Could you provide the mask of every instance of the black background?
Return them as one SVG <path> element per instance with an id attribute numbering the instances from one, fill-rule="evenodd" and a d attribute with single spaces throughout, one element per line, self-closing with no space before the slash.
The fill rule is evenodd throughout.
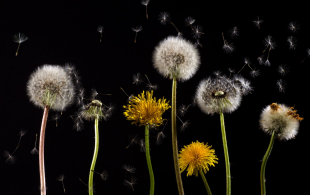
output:
<path id="1" fill-rule="evenodd" d="M 6 157 L 1 158 L 0 169 L 0 195 L 27 194 L 39 194 L 39 180 L 38 155 L 31 155 L 35 140 L 35 135 L 39 134 L 43 110 L 36 107 L 30 102 L 26 92 L 26 84 L 31 73 L 38 67 L 44 64 L 54 64 L 63 65 L 68 62 L 73 63 L 79 72 L 87 97 L 93 87 L 101 94 L 112 94 L 112 96 L 98 96 L 103 103 L 115 105 L 114 113 L 110 119 L 99 123 L 100 145 L 96 168 L 99 173 L 106 169 L 109 175 L 108 181 L 101 181 L 99 175 L 94 175 L 96 194 L 149 194 L 149 177 L 145 156 L 136 144 L 126 149 L 130 135 L 138 134 L 142 139 L 144 135 L 144 128 L 135 126 L 124 119 L 122 106 L 127 104 L 127 96 L 120 90 L 120 86 L 129 94 L 137 95 L 146 89 L 146 80 L 139 86 L 133 85 L 132 76 L 138 72 L 149 77 L 150 81 L 160 87 L 154 93 L 154 97 L 171 99 L 171 91 L 172 81 L 159 75 L 152 65 L 152 54 L 156 45 L 167 36 L 174 36 L 178 33 L 171 24 L 162 25 L 158 19 L 159 13 L 163 11 L 170 13 L 172 21 L 183 34 L 183 37 L 194 42 L 190 27 L 185 26 L 184 19 L 190 15 L 196 19 L 195 24 L 202 25 L 204 34 L 201 39 L 202 47 L 198 47 L 201 58 L 201 65 L 194 77 L 183 83 L 178 83 L 177 92 L 177 105 L 190 105 L 199 82 L 218 69 L 227 75 L 229 67 L 236 70 L 242 69 L 244 57 L 250 58 L 252 62 L 251 66 L 260 69 L 261 75 L 253 79 L 249 74 L 250 69 L 246 66 L 241 74 L 252 82 L 255 91 L 243 98 L 240 108 L 231 114 L 225 114 L 225 121 L 232 176 L 232 194 L 260 194 L 259 173 L 262 159 L 267 149 L 270 139 L 259 127 L 259 117 L 262 109 L 269 104 L 276 102 L 295 107 L 300 115 L 306 119 L 302 121 L 297 138 L 287 141 L 276 141 L 266 168 L 266 184 L 268 194 L 300 194 L 308 189 L 309 180 L 307 135 L 309 137 L 307 110 L 309 106 L 308 83 L 310 59 L 301 64 L 298 63 L 306 57 L 309 46 L 309 21 L 306 7 L 299 4 L 282 4 L 272 5 L 264 2 L 228 3 L 221 1 L 214 3 L 199 0 L 183 1 L 152 0 L 148 6 L 149 20 L 145 16 L 145 6 L 138 1 L 65 1 L 67 2 L 45 1 L 36 2 L 20 1 L 2 2 L 0 9 L 0 64 L 1 68 L 0 85 L 0 152 L 8 151 L 13 152 L 19 140 L 19 131 L 23 129 L 27 131 L 14 155 L 17 161 L 13 164 L 5 163 Z M 70 117 L 78 110 L 78 106 L 71 106 L 62 115 L 56 128 L 56 121 L 52 120 L 55 113 L 50 112 L 46 130 L 45 159 L 47 194 L 63 194 L 61 183 L 55 179 L 61 174 L 65 175 L 64 182 L 67 194 L 87 194 L 87 188 L 79 179 L 87 183 L 94 146 L 94 123 L 85 121 L 83 130 L 79 132 L 73 129 L 74 123 Z M 190 126 L 183 132 L 178 132 L 179 149 L 195 140 L 211 144 L 220 162 L 205 175 L 213 194 L 225 194 L 225 165 L 220 127 L 219 115 L 210 116 L 202 113 L 198 107 L 190 106 L 186 115 L 180 119 L 190 121 Z M 171 127 L 170 120 L 164 131 L 166 137 L 161 145 L 156 145 L 156 129 L 150 133 L 151 156 L 155 178 L 155 194 L 177 194 L 177 188 L 174 172 L 171 142 Z M 182 175 L 185 194 L 206 194 L 202 179 L 194 176 L 186 177 L 185 171 Z M 273 36 L 278 46 L 270 53 L 271 67 L 260 65 L 256 59 L 264 51 L 263 39 L 269 35 Z M 123 164 L 135 165 L 137 182 L 133 191 L 124 186 L 125 172 L 122 168 Z M 12 36 L 20 31 L 30 38 L 21 45 L 18 57 L 15 54 L 18 44 L 12 41 Z M 236 50 L 229 55 L 222 50 L 223 43 L 222 31 L 227 41 L 235 44 Z M 290 50 L 286 40 L 291 35 L 298 39 L 296 50 Z M 286 64 L 290 69 L 288 76 L 281 76 L 277 71 L 279 64 Z M 276 85 L 278 79 L 284 79 L 287 83 L 286 93 L 280 93 Z M 290 21 L 297 21 L 301 28 L 297 33 L 291 32 L 287 27 Z M 240 36 L 234 39 L 228 37 L 228 31 L 235 26 L 240 29 Z M 135 34 L 131 28 L 142 24 L 143 30 L 137 35 L 137 42 L 133 43 Z M 252 21 L 258 16 L 264 21 L 259 31 Z M 104 26 L 102 43 L 99 42 L 100 34 L 96 31 L 99 25 Z M 167 110 L 162 117 L 169 119 L 171 111 Z"/>

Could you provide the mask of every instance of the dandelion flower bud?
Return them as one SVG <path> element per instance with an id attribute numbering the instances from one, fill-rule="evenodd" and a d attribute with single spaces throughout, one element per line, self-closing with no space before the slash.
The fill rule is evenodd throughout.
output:
<path id="1" fill-rule="evenodd" d="M 247 94 L 251 90 L 250 83 L 240 76 L 237 76 L 232 79 L 223 76 L 219 76 L 214 79 L 210 77 L 200 82 L 196 94 L 196 99 L 198 104 L 202 111 L 208 114 L 221 113 L 219 112 L 226 113 L 230 113 L 236 110 L 239 106 L 241 102 L 242 96 Z"/>
<path id="2" fill-rule="evenodd" d="M 56 65 L 44 65 L 38 68 L 35 72 L 33 72 L 27 84 L 27 91 L 31 101 L 37 106 L 43 108 L 47 106 L 56 111 L 62 111 L 69 105 L 73 103 L 75 94 L 74 87 L 71 76 L 63 67 Z"/>
<path id="3" fill-rule="evenodd" d="M 170 36 L 159 43 L 155 50 L 153 54 L 153 60 L 154 66 L 158 71 L 161 74 L 165 77 L 169 77 L 171 79 L 175 77 L 178 80 L 185 81 L 191 78 L 196 72 L 200 64 L 200 57 L 197 48 L 193 44 L 186 40 L 180 37 L 174 37 Z"/>
<path id="4" fill-rule="evenodd" d="M 287 140 L 291 139 L 295 137 L 298 131 L 299 125 L 299 121 L 303 120 L 297 113 L 296 114 L 297 110 L 294 110 L 293 107 L 290 108 L 282 104 L 272 103 L 273 104 L 269 105 L 265 108 L 263 110 L 260 117 L 260 125 L 263 130 L 264 131 L 270 135 L 275 131 L 279 140 Z"/>

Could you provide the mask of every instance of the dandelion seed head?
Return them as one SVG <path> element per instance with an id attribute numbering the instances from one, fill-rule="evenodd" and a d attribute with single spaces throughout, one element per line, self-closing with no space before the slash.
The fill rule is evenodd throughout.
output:
<path id="1" fill-rule="evenodd" d="M 179 161 L 181 172 L 181 173 L 187 169 L 187 176 L 190 176 L 194 174 L 197 178 L 198 175 L 198 171 L 201 170 L 205 173 L 208 171 L 210 166 L 215 166 L 218 162 L 217 163 L 218 158 L 215 154 L 215 150 L 206 144 L 197 141 L 185 146 L 184 147 L 180 152 L 179 157 Z"/>
<path id="2" fill-rule="evenodd" d="M 264 64 L 267 66 L 270 66 L 271 64 L 269 60 L 266 60 Z"/>
<path id="3" fill-rule="evenodd" d="M 129 180 L 128 182 L 128 180 L 124 180 L 124 185 L 130 189 L 132 189 L 134 191 L 133 185 L 138 184 L 136 183 L 137 179 L 132 176 L 131 176 Z"/>
<path id="4" fill-rule="evenodd" d="M 299 117 L 299 116 L 294 109 L 286 106 L 287 105 L 274 103 L 273 104 L 266 106 L 263 110 L 260 116 L 260 123 L 261 129 L 265 132 L 270 135 L 275 131 L 279 140 L 288 140 L 293 138 L 297 135 L 299 126 L 299 121 L 303 120 L 303 118 Z"/>
<path id="5" fill-rule="evenodd" d="M 197 103 L 201 110 L 207 114 L 211 114 L 223 112 L 224 113 L 230 113 L 236 110 L 239 106 L 241 102 L 242 95 L 245 95 L 252 90 L 251 86 L 249 81 L 245 80 L 242 76 L 234 76 L 234 78 L 230 79 L 224 76 L 220 76 L 214 79 L 210 77 L 201 81 L 197 88 L 196 97 Z"/>
<path id="6" fill-rule="evenodd" d="M 143 79 L 140 75 L 140 73 L 136 73 L 138 74 L 133 75 L 133 84 L 139 85 L 140 84 L 143 82 Z"/>
<path id="7" fill-rule="evenodd" d="M 48 105 L 52 110 L 59 111 L 63 111 L 66 107 L 70 105 L 74 102 L 75 90 L 70 74 L 62 67 L 57 65 L 43 65 L 31 74 L 30 78 L 27 84 L 27 92 L 31 102 L 33 102 L 35 105 L 44 109 Z"/>
<path id="8" fill-rule="evenodd" d="M 181 132 L 186 130 L 186 129 L 190 124 L 190 122 L 188 121 L 184 121 L 186 122 L 183 122 L 180 128 L 180 130 Z"/>
<path id="9" fill-rule="evenodd" d="M 290 30 L 294 33 L 296 33 L 300 28 L 300 26 L 296 21 L 292 22 L 294 21 L 290 22 L 288 26 L 289 30 Z"/>
<path id="10" fill-rule="evenodd" d="M 196 20 L 192 17 L 187 17 L 185 20 L 185 25 L 188 26 L 192 25 L 195 21 Z"/>
<path id="11" fill-rule="evenodd" d="M 165 25 L 171 21 L 170 14 L 166 12 L 161 12 L 159 15 L 159 19 L 162 24 Z"/>
<path id="12" fill-rule="evenodd" d="M 196 47 L 191 43 L 183 38 L 170 36 L 163 40 L 159 44 L 155 49 L 153 56 L 153 64 L 160 74 L 171 79 L 175 77 L 177 79 L 181 81 L 185 81 L 191 78 L 197 71 L 200 64 L 200 58 L 199 53 Z"/>
<path id="13" fill-rule="evenodd" d="M 106 111 L 103 106 L 102 102 L 96 99 L 93 99 L 90 103 L 85 106 L 85 108 L 81 108 L 79 114 L 77 115 L 87 120 L 95 120 L 97 117 L 100 121 L 102 119 L 106 120 L 107 119 L 107 115 Z"/>
<path id="14" fill-rule="evenodd" d="M 27 39 L 28 41 L 28 37 L 22 33 L 18 33 L 13 36 L 13 41 L 17 43 L 21 43 L 26 41 Z"/>

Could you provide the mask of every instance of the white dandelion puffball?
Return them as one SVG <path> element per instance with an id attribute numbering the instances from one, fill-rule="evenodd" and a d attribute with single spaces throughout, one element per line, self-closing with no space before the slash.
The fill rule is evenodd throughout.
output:
<path id="1" fill-rule="evenodd" d="M 242 96 L 253 90 L 250 86 L 250 82 L 246 80 L 240 76 L 237 76 L 232 79 L 230 79 L 224 76 L 218 76 L 215 78 L 208 78 L 201 81 L 197 89 L 195 98 L 200 109 L 207 114 L 212 114 L 216 113 L 220 114 L 220 112 L 225 113 L 230 113 L 236 110 L 239 106 L 241 102 Z"/>
<path id="2" fill-rule="evenodd" d="M 274 131 L 275 131 L 279 140 L 288 140 L 294 138 L 298 132 L 299 124 L 299 120 L 302 120 L 296 112 L 296 111 L 291 108 L 287 107 L 286 105 L 273 103 L 273 104 L 269 105 L 265 108 L 263 110 L 260 116 L 260 125 L 264 132 L 265 132 L 271 135 Z"/>
<path id="3" fill-rule="evenodd" d="M 171 79 L 175 77 L 176 79 L 181 81 L 185 81 L 191 78 L 196 72 L 200 64 L 200 58 L 199 53 L 195 45 L 188 41 L 180 37 L 176 37 L 170 36 L 163 40 L 159 44 L 155 49 L 153 56 L 153 62 L 154 66 L 158 71 L 161 74 L 165 77 L 169 77 Z"/>
<path id="4" fill-rule="evenodd" d="M 62 111 L 69 105 L 73 103 L 75 94 L 74 87 L 71 76 L 66 70 L 66 69 L 60 66 L 56 65 L 43 65 L 33 72 L 27 84 L 27 92 L 30 98 L 30 101 L 34 103 L 37 106 L 44 109 L 47 105 L 53 110 L 58 111 Z"/>

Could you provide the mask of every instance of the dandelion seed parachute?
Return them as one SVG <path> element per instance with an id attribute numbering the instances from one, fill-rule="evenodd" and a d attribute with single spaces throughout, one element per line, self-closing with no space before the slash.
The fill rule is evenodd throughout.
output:
<path id="1" fill-rule="evenodd" d="M 170 36 L 163 40 L 159 44 L 155 49 L 153 56 L 153 62 L 154 66 L 158 71 L 162 75 L 171 79 L 175 76 L 177 80 L 185 81 L 191 78 L 197 71 L 200 64 L 200 58 L 199 53 L 197 49 L 193 44 L 186 40 L 180 37 L 176 37 Z"/>

